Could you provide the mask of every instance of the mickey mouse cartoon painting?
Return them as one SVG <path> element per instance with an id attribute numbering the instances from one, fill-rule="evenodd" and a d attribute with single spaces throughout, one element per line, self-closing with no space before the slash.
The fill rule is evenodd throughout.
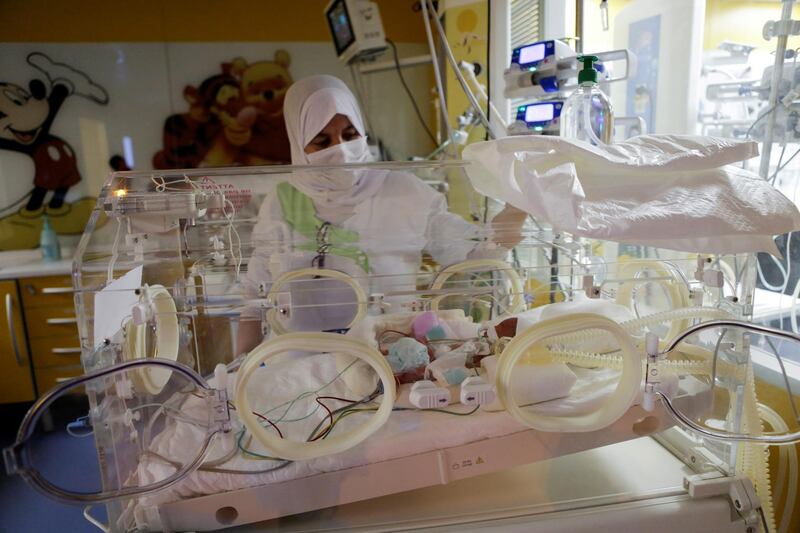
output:
<path id="1" fill-rule="evenodd" d="M 41 207 L 48 191 L 54 191 L 48 207 L 55 211 L 62 209 L 67 190 L 81 180 L 73 150 L 68 143 L 49 132 L 53 122 L 67 97 L 73 94 L 92 100 L 101 105 L 108 104 L 108 95 L 104 89 L 90 80 L 86 74 L 62 63 L 55 63 L 46 55 L 36 52 L 27 56 L 27 62 L 44 74 L 50 84 L 49 93 L 47 85 L 41 79 L 32 79 L 28 85 L 28 90 L 10 83 L 0 83 L 0 149 L 24 153 L 33 159 L 35 166 L 34 187 L 26 207 L 27 211 L 36 211 Z"/>
<path id="2" fill-rule="evenodd" d="M 100 105 L 108 104 L 108 96 L 104 88 L 95 83 L 84 73 L 65 64 L 55 62 L 43 53 L 35 52 L 27 55 L 27 63 L 42 73 L 46 81 L 36 78 L 29 81 L 27 88 L 7 82 L 0 82 L 0 149 L 21 153 L 30 157 L 34 164 L 33 188 L 30 192 L 26 206 L 17 213 L 20 218 L 37 218 L 44 212 L 53 217 L 64 215 L 70 211 L 70 205 L 64 203 L 68 190 L 81 180 L 73 148 L 64 140 L 51 133 L 53 123 L 66 99 L 73 95 L 88 99 Z M 53 193 L 45 207 L 45 199 L 49 191 Z M 0 242 L 0 248 L 8 248 Z"/>

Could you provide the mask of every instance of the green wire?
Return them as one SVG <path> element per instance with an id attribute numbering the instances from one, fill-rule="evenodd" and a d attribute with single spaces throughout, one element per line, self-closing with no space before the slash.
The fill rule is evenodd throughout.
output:
<path id="1" fill-rule="evenodd" d="M 359 412 L 375 412 L 379 408 L 344 408 L 325 431 L 323 439 L 328 436 L 342 419 L 352 414 Z M 237 437 L 237 448 L 244 454 L 263 460 L 281 461 L 282 459 L 257 453 L 245 448 L 242 443 L 246 430 L 243 428 L 239 433 Z M 468 416 L 473 414 L 481 407 L 477 406 L 469 412 L 459 412 L 436 408 L 423 410 L 412 408 L 401 408 L 403 407 L 394 408 L 393 411 L 424 411 L 435 412 L 457 416 Z M 316 432 L 319 428 L 318 426 L 314 431 L 309 439 L 317 438 Z"/>
<path id="2" fill-rule="evenodd" d="M 243 454 L 252 456 L 258 459 L 265 460 L 282 461 L 283 459 L 273 457 L 260 454 L 247 449 L 243 447 L 242 441 L 246 431 L 244 427 L 239 433 L 237 437 L 237 447 Z"/>
<path id="3" fill-rule="evenodd" d="M 378 410 L 378 408 L 353 408 L 349 409 L 344 409 L 325 431 L 322 438 L 326 438 L 333 430 L 340 420 L 351 414 L 358 412 L 373 412 Z M 393 411 L 429 411 L 458 416 L 468 416 L 473 414 L 478 410 L 480 406 L 476 406 L 474 409 L 468 412 L 458 412 L 435 408 L 422 410 L 413 408 L 394 408 Z M 312 435 L 311 439 L 320 437 L 317 435 Z"/>
<path id="4" fill-rule="evenodd" d="M 281 417 L 273 421 L 273 423 L 285 422 L 289 423 L 302 421 L 310 417 L 318 411 L 320 407 L 317 403 L 316 407 L 313 410 L 301 418 L 291 419 L 287 419 L 285 418 L 296 402 L 310 395 L 315 395 L 322 390 L 329 386 L 346 372 L 352 366 L 359 360 L 357 358 L 348 365 L 328 382 L 319 388 L 313 391 L 305 391 L 295 398 L 293 400 L 287 401 L 260 414 L 265 417 L 270 413 L 284 406 L 289 405 Z"/>

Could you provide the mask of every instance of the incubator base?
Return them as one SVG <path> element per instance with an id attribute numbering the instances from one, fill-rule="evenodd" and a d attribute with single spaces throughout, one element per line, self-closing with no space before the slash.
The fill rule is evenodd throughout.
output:
<path id="1" fill-rule="evenodd" d="M 649 413 L 635 405 L 613 425 L 600 431 L 585 433 L 547 433 L 531 430 L 424 453 L 262 486 L 192 498 L 164 504 L 146 514 L 159 518 L 160 522 L 147 524 L 149 530 L 183 530 L 206 531 L 283 517 L 422 488 L 436 486 L 621 442 L 662 431 L 672 426 L 672 419 L 661 408 Z M 481 482 L 476 480 L 476 491 L 482 491 Z"/>
<path id="2" fill-rule="evenodd" d="M 746 533 L 748 527 L 740 517 L 731 511 L 731 502 L 719 497 L 691 499 L 682 485 L 687 467 L 651 438 L 641 438 L 571 455 L 448 484 L 404 493 L 400 503 L 395 495 L 231 529 L 236 532 L 363 531 L 423 530 L 433 532 L 488 531 L 518 532 L 541 531 L 560 533 L 594 533 L 599 530 L 612 531 L 646 531 L 654 533 L 693 532 Z"/>

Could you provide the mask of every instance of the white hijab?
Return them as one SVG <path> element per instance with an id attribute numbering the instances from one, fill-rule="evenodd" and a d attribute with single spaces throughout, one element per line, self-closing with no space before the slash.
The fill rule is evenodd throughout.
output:
<path id="1" fill-rule="evenodd" d="M 284 102 L 284 116 L 291 149 L 292 165 L 305 165 L 311 164 L 304 150 L 307 145 L 328 123 L 337 114 L 345 115 L 363 138 L 367 135 L 357 101 L 346 85 L 336 77 L 325 75 L 314 75 L 295 82 L 287 91 Z M 360 170 L 358 179 L 350 186 L 344 189 L 336 186 L 335 171 L 295 172 L 289 180 L 292 185 L 312 199 L 319 214 L 324 219 L 337 223 L 352 214 L 354 206 L 375 195 L 382 185 L 387 172 L 383 171 Z"/>

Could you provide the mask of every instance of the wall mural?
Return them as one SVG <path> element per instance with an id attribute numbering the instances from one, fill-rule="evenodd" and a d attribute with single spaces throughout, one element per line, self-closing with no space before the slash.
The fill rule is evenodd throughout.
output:
<path id="1" fill-rule="evenodd" d="M 67 255 L 76 246 L 103 184 L 112 170 L 140 170 L 285 163 L 291 159 L 282 110 L 285 94 L 293 80 L 317 73 L 330 74 L 349 81 L 348 70 L 336 60 L 335 49 L 327 42 L 275 43 L 232 42 L 54 43 L 0 43 L 0 251 L 37 248 L 45 214 L 58 234 Z M 414 118 L 408 118 L 408 106 L 384 106 L 385 102 L 406 98 L 393 70 L 364 77 L 365 88 L 381 111 L 376 117 L 376 128 L 387 131 L 399 154 L 423 153 L 428 147 Z M 426 70 L 413 68 L 406 74 L 412 89 L 422 94 L 430 84 Z M 402 53 L 412 55 L 427 51 L 427 46 L 402 44 Z"/>
<path id="2" fill-rule="evenodd" d="M 67 100 L 74 96 L 87 99 L 99 105 L 106 105 L 109 100 L 106 90 L 94 82 L 87 74 L 64 63 L 56 62 L 43 53 L 35 52 L 27 55 L 26 62 L 39 71 L 44 79 L 34 78 L 29 81 L 27 89 L 15 84 L 0 81 L 0 150 L 14 151 L 29 156 L 34 162 L 34 173 L 31 177 L 32 189 L 14 203 L 4 206 L 0 210 L 4 215 L 0 220 L 0 250 L 37 247 L 43 223 L 42 214 L 47 215 L 54 230 L 60 234 L 81 234 L 95 202 L 95 198 L 82 198 L 70 203 L 64 201 L 69 189 L 81 181 L 73 148 L 68 143 L 51 132 L 53 122 Z M 48 192 L 52 192 L 49 201 L 45 203 Z M 17 208 L 26 200 L 24 207 Z"/>
<path id="3" fill-rule="evenodd" d="M 239 57 L 221 65 L 221 72 L 207 78 L 197 86 L 187 85 L 183 91 L 183 98 L 189 105 L 187 112 L 171 115 L 166 119 L 163 130 L 163 148 L 153 156 L 153 167 L 159 169 L 246 165 L 281 164 L 290 162 L 290 149 L 283 116 L 283 102 L 286 91 L 293 81 L 288 69 L 291 60 L 287 51 L 278 49 L 272 61 L 259 61 L 250 63 Z"/>

